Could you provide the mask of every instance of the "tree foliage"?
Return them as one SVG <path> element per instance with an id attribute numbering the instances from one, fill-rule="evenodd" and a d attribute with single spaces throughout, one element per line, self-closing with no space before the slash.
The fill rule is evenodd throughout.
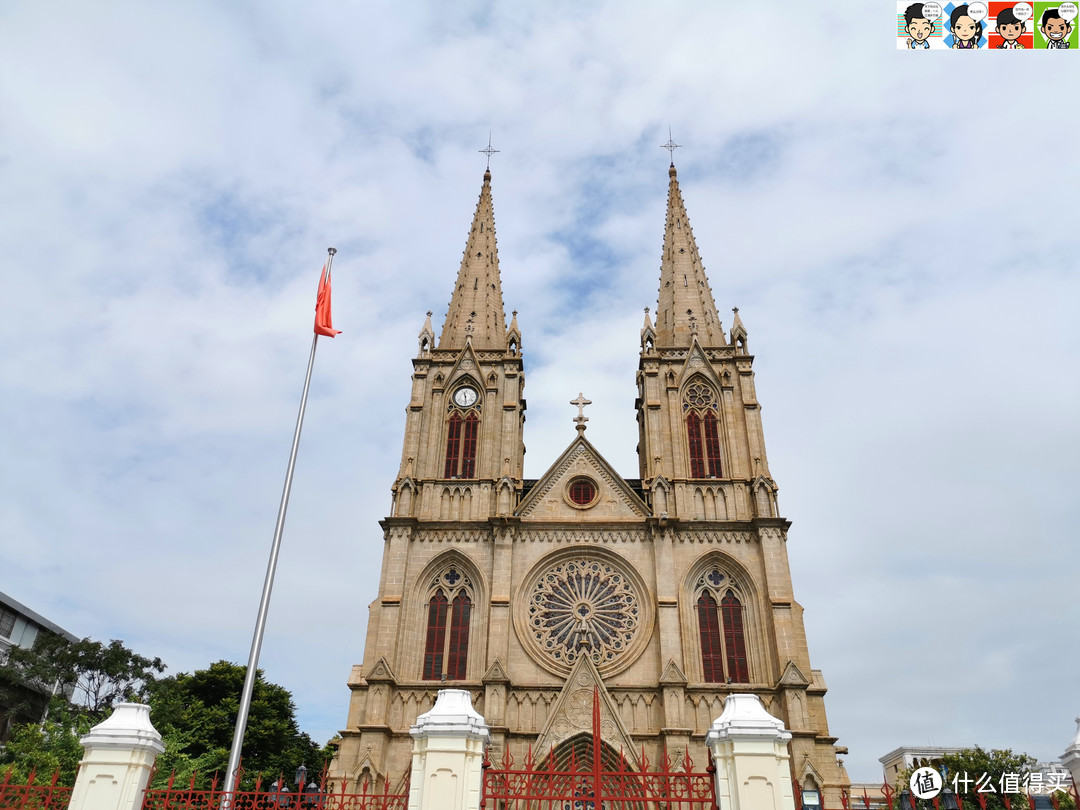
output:
<path id="1" fill-rule="evenodd" d="M 0 773 L 11 770 L 13 782 L 25 782 L 31 772 L 37 772 L 36 783 L 48 781 L 54 773 L 59 772 L 58 784 L 66 786 L 74 785 L 78 764 L 84 752 L 79 740 L 89 729 L 89 723 L 83 718 L 71 714 L 61 705 L 45 723 L 28 723 L 17 726 L 0 755 Z"/>
<path id="2" fill-rule="evenodd" d="M 1002 795 L 1003 787 L 1011 791 L 1010 800 L 1014 807 L 1027 806 L 1026 799 L 1015 794 L 1026 791 L 1025 779 L 1032 772 L 1037 763 L 1035 758 L 1023 753 L 1016 753 L 1009 749 L 986 749 L 977 746 L 954 753 L 943 755 L 933 766 L 943 774 L 945 786 L 951 789 L 955 786 L 965 808 L 980 808 L 978 796 L 985 798 L 987 810 L 1006 810 Z M 908 787 L 911 775 L 916 768 L 910 768 L 898 775 L 895 789 L 897 793 Z M 1057 796 L 1061 810 L 1072 810 L 1076 807 L 1070 795 L 1058 791 Z M 917 808 L 933 806 L 929 800 L 915 803 Z M 1010 781 L 1017 782 L 1018 786 L 1010 785 Z"/>
<path id="3" fill-rule="evenodd" d="M 155 785 L 162 785 L 175 770 L 177 780 L 188 781 L 195 772 L 198 787 L 208 785 L 215 771 L 224 778 L 246 667 L 219 660 L 207 669 L 157 680 L 150 685 L 151 720 L 164 737 L 166 752 L 159 758 Z M 243 786 L 250 787 L 260 771 L 269 783 L 281 773 L 290 784 L 299 765 L 304 764 L 314 778 L 326 763 L 325 754 L 308 735 L 298 729 L 291 694 L 281 686 L 266 682 L 261 671 L 257 673 L 242 754 Z"/>
<path id="4" fill-rule="evenodd" d="M 99 722 L 109 713 L 114 703 L 120 701 L 138 701 L 144 699 L 148 686 L 165 668 L 160 658 L 150 659 L 135 653 L 118 640 L 112 640 L 107 644 L 86 638 L 73 643 L 54 633 L 41 633 L 32 648 L 13 647 L 9 649 L 0 670 L 0 676 L 12 683 L 22 683 L 43 694 L 65 695 L 76 713 L 94 723 Z"/>

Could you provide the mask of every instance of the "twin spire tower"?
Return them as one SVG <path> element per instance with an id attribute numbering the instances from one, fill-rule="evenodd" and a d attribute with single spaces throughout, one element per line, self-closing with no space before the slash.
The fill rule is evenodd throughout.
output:
<path id="1" fill-rule="evenodd" d="M 656 321 L 647 310 L 641 331 L 635 402 L 639 432 L 639 478 L 623 478 L 579 428 L 540 479 L 524 479 L 524 366 L 517 315 L 506 325 L 493 212 L 490 168 L 486 171 L 442 331 L 436 339 L 430 312 L 418 339 L 399 475 L 393 484 L 391 514 L 382 521 L 383 551 L 379 594 L 370 607 L 362 662 L 351 670 L 349 713 L 330 776 L 338 783 L 395 789 L 409 767 L 412 745 L 409 729 L 443 686 L 467 689 L 492 730 L 493 760 L 506 749 L 520 762 L 530 748 L 539 756 L 569 757 L 590 736 L 592 688 L 599 688 L 605 757 L 657 760 L 689 751 L 696 762 L 705 763 L 704 735 L 730 693 L 753 692 L 790 729 L 793 777 L 835 805 L 848 781 L 827 726 L 824 677 L 811 667 L 800 606 L 794 599 L 786 551 L 788 523 L 777 510 L 777 487 L 769 472 L 745 329 L 736 312 L 730 332 L 722 324 L 671 164 Z"/>

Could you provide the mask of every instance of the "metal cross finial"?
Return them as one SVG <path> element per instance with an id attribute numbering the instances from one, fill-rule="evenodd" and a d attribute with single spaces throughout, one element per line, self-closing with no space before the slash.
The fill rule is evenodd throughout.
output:
<path id="1" fill-rule="evenodd" d="M 675 143 L 671 135 L 671 129 L 669 125 L 669 139 L 667 143 L 661 145 L 661 148 L 669 149 L 668 150 L 671 156 L 671 161 L 673 166 L 673 153 L 676 148 L 681 148 L 681 145 Z"/>
<path id="2" fill-rule="evenodd" d="M 576 424 L 576 428 L 580 432 L 584 431 L 586 427 L 585 422 L 588 422 L 588 417 L 585 417 L 583 411 L 585 406 L 591 404 L 591 400 L 585 399 L 580 391 L 578 396 L 575 400 L 571 400 L 570 404 L 577 406 L 579 411 L 578 416 L 573 420 Z"/>
<path id="3" fill-rule="evenodd" d="M 499 152 L 501 150 L 494 149 L 491 144 L 491 133 L 489 130 L 489 140 L 486 148 L 477 151 L 486 155 L 487 157 L 487 170 L 490 170 L 490 159 L 492 155 Z"/>

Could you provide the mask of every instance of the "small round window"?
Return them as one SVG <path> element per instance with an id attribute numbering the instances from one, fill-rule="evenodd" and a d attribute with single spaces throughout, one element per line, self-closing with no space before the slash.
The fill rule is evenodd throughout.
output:
<path id="1" fill-rule="evenodd" d="M 575 504 L 579 506 L 589 506 L 595 499 L 597 494 L 595 485 L 593 481 L 587 478 L 575 478 L 570 484 L 568 491 L 569 498 Z"/>

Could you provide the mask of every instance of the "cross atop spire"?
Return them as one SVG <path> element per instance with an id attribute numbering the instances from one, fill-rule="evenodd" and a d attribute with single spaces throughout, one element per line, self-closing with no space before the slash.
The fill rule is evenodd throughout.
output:
<path id="1" fill-rule="evenodd" d="M 490 173 L 490 159 L 493 154 L 500 152 L 501 151 L 493 148 L 491 142 L 491 132 L 489 129 L 489 139 L 486 148 L 477 151 L 486 155 L 487 157 L 487 162 L 486 171 Z"/>
<path id="2" fill-rule="evenodd" d="M 667 143 L 661 145 L 661 148 L 665 148 L 669 151 L 671 158 L 671 165 L 674 166 L 673 157 L 674 150 L 681 147 L 681 145 L 675 143 L 672 138 L 670 125 L 669 128 L 669 138 Z"/>

